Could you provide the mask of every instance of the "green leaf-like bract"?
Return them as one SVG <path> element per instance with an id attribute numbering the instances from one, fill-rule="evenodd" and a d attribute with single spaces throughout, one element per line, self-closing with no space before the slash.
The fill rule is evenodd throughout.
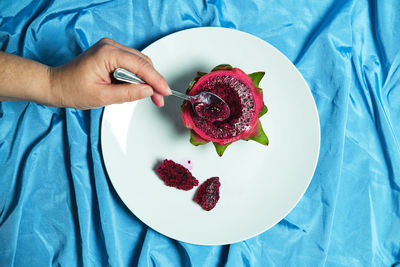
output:
<path id="1" fill-rule="evenodd" d="M 207 74 L 208 73 L 202 72 L 197 72 L 197 77 L 195 78 L 199 78 Z"/>
<path id="2" fill-rule="evenodd" d="M 209 142 L 210 141 L 203 140 L 199 140 L 199 138 L 196 138 L 195 133 L 194 135 L 193 131 L 190 131 L 190 143 L 196 146 L 205 144 Z"/>
<path id="3" fill-rule="evenodd" d="M 196 82 L 203 76 L 207 74 L 208 73 L 202 72 L 197 72 L 197 73 L 196 77 L 193 78 L 189 85 L 189 86 L 186 91 L 186 94 L 188 94 Z"/>
<path id="4" fill-rule="evenodd" d="M 226 149 L 230 144 L 224 145 L 220 145 L 219 143 L 213 142 L 214 145 L 216 150 L 217 154 L 221 157 Z"/>
<path id="5" fill-rule="evenodd" d="M 253 81 L 253 85 L 257 88 L 259 87 L 259 84 L 262 78 L 264 77 L 265 73 L 266 72 L 256 72 L 254 73 L 248 74 L 248 75 L 251 79 Z"/>
<path id="6" fill-rule="evenodd" d="M 265 104 L 262 110 L 261 110 L 258 117 L 260 118 L 262 116 L 267 113 L 268 109 L 266 105 Z"/>
<path id="7" fill-rule="evenodd" d="M 234 68 L 230 65 L 228 64 L 221 64 L 217 66 L 212 69 L 211 71 L 224 70 L 230 70 Z"/>
<path id="8" fill-rule="evenodd" d="M 269 141 L 262 127 L 261 122 L 259 125 L 259 130 L 258 134 L 252 137 L 244 139 L 245 140 L 252 140 L 264 145 L 268 145 L 269 143 Z"/>

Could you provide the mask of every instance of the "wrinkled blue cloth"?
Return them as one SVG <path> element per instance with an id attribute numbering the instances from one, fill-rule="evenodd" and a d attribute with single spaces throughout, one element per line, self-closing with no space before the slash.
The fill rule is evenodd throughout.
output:
<path id="1" fill-rule="evenodd" d="M 400 266 L 400 4 L 398 0 L 373 1 L 357 0 L 305 0 L 289 1 L 255 0 L 242 1 L 236 0 L 115 1 L 69 1 L 53 0 L 45 1 L 4 1 L 0 1 L 0 49 L 53 66 L 66 63 L 103 37 L 109 37 L 123 44 L 139 49 L 166 35 L 184 29 L 203 26 L 229 27 L 250 33 L 274 45 L 294 63 L 308 83 L 317 105 L 321 124 L 321 147 L 318 165 L 311 184 L 302 199 L 286 218 L 269 230 L 249 240 L 225 246 L 198 246 L 172 240 L 148 228 L 126 208 L 114 190 L 103 166 L 99 138 L 102 109 L 87 111 L 53 108 L 26 102 L 0 102 L 0 266 L 278 266 Z"/>

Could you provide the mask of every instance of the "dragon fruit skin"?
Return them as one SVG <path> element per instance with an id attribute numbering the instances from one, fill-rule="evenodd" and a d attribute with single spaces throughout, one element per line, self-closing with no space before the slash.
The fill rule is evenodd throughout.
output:
<path id="1" fill-rule="evenodd" d="M 240 69 L 225 64 L 216 66 L 209 74 L 199 72 L 190 85 L 186 93 L 189 95 L 194 95 L 204 91 L 208 91 L 216 94 L 228 103 L 231 113 L 230 117 L 224 121 L 209 121 L 200 117 L 194 112 L 190 103 L 186 101 L 182 104 L 181 113 L 184 125 L 191 130 L 190 142 L 195 146 L 205 144 L 211 141 L 214 145 L 219 156 L 222 156 L 226 148 L 232 143 L 241 139 L 246 140 L 254 140 L 264 145 L 268 145 L 268 139 L 262 128 L 259 118 L 267 112 L 267 108 L 264 104 L 262 90 L 258 86 L 265 73 L 263 72 L 257 72 L 248 75 Z"/>

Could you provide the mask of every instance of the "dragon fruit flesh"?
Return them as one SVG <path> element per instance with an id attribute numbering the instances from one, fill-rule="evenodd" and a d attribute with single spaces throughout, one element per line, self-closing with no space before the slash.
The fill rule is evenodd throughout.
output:
<path id="1" fill-rule="evenodd" d="M 224 105 L 220 103 L 214 104 L 201 103 L 195 106 L 196 114 L 202 117 L 207 119 L 209 122 L 222 121 L 228 118 L 230 114 L 230 110 L 228 105 L 226 104 Z"/>
<path id="2" fill-rule="evenodd" d="M 238 140 L 254 140 L 264 145 L 268 145 L 268 139 L 262 128 L 259 118 L 267 112 L 267 108 L 264 104 L 262 90 L 258 86 L 265 73 L 263 72 L 257 72 L 248 75 L 240 69 L 225 64 L 216 66 L 210 73 L 205 73 L 199 72 L 189 86 L 186 92 L 189 95 L 195 95 L 201 92 L 206 91 L 214 93 L 224 100 L 228 105 L 230 110 L 230 114 L 228 118 L 221 121 L 213 119 L 208 119 L 198 116 L 188 101 L 186 101 L 182 104 L 181 111 L 182 118 L 185 126 L 191 130 L 190 142 L 195 146 L 205 144 L 211 141 L 214 145 L 219 156 L 222 156 L 227 146 Z"/>
<path id="3" fill-rule="evenodd" d="M 208 211 L 214 208 L 216 205 L 220 197 L 219 190 L 219 189 L 221 185 L 219 181 L 219 177 L 211 177 L 201 184 L 198 189 L 194 197 L 194 201 L 198 203 L 203 209 Z"/>
<path id="4" fill-rule="evenodd" d="M 192 176 L 191 172 L 186 168 L 180 164 L 176 163 L 172 160 L 165 159 L 163 162 L 156 170 L 157 173 L 167 186 L 175 187 L 179 189 L 187 191 L 191 189 L 199 184 L 198 180 Z"/>

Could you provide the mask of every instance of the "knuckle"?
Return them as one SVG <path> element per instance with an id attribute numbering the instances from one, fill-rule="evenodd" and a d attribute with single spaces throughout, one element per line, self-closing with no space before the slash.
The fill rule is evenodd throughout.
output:
<path id="1" fill-rule="evenodd" d="M 109 44 L 103 44 L 99 49 L 99 53 L 104 56 L 114 55 L 115 49 L 115 47 Z"/>
<path id="2" fill-rule="evenodd" d="M 114 41 L 111 39 L 107 37 L 104 37 L 100 39 L 99 43 L 106 44 L 112 44 Z"/>
<path id="3" fill-rule="evenodd" d="M 102 52 L 106 51 L 107 52 L 111 50 L 112 48 L 113 50 L 113 46 L 107 43 L 103 43 L 101 47 L 100 46 L 100 51 L 104 51 Z"/>
<path id="4" fill-rule="evenodd" d="M 134 97 L 131 91 L 132 90 L 126 90 L 125 95 L 123 101 L 126 102 L 130 102 L 134 100 Z"/>
<path id="5" fill-rule="evenodd" d="M 96 54 L 98 54 L 101 56 L 107 56 L 107 54 L 113 53 L 113 50 L 115 50 L 115 47 L 112 42 L 115 42 L 109 38 L 106 37 L 101 39 L 94 45 L 94 50 L 92 51 Z"/>
<path id="6" fill-rule="evenodd" d="M 150 57 L 146 55 L 143 56 L 147 59 L 148 62 L 149 60 L 150 64 L 154 64 L 153 63 Z"/>
<path id="7" fill-rule="evenodd" d="M 125 100 L 126 102 L 130 102 L 138 99 L 137 98 L 137 97 L 135 93 L 137 90 L 128 89 L 127 91 L 126 89 Z"/>
<path id="8" fill-rule="evenodd" d="M 152 69 L 152 66 L 149 62 L 149 61 L 144 58 L 140 57 L 139 56 L 139 61 L 140 67 L 146 70 Z"/>

